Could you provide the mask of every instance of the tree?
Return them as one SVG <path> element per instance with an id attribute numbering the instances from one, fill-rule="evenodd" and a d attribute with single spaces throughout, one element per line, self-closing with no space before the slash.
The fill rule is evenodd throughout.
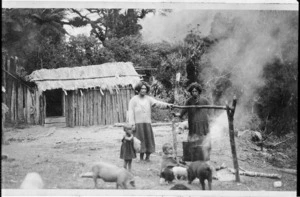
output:
<path id="1" fill-rule="evenodd" d="M 186 86 L 194 82 L 198 82 L 203 85 L 203 81 L 200 80 L 203 78 L 199 78 L 199 74 L 201 73 L 203 68 L 202 67 L 200 63 L 201 62 L 201 58 L 204 54 L 208 52 L 209 47 L 215 42 L 207 37 L 203 38 L 199 35 L 192 32 L 188 34 L 184 40 L 184 55 L 186 58 L 186 70 L 187 76 L 188 82 L 187 80 Z"/>
<path id="2" fill-rule="evenodd" d="M 18 56 L 22 60 L 24 61 L 24 66 L 26 71 L 29 72 L 33 70 L 39 69 L 44 67 L 44 58 L 42 54 L 47 53 L 43 50 L 47 50 L 57 44 L 61 43 L 63 39 L 65 34 L 67 33 L 63 27 L 65 16 L 65 9 L 3 9 L 2 18 L 3 16 L 2 25 L 3 30 L 2 33 L 2 37 L 3 49 L 10 55 Z"/>
<path id="3" fill-rule="evenodd" d="M 263 120 L 261 127 L 269 133 L 269 132 L 273 131 L 275 135 L 281 136 L 292 131 L 296 132 L 298 117 L 297 108 L 298 110 L 298 97 L 297 84 L 298 78 L 296 74 L 298 71 L 296 62 L 289 64 L 282 63 L 278 58 L 265 67 L 263 76 L 266 80 L 266 85 L 258 90 L 259 98 L 256 105 L 258 114 L 261 120 Z"/>
<path id="4" fill-rule="evenodd" d="M 67 33 L 63 27 L 64 22 L 62 21 L 65 16 L 65 9 L 3 9 L 2 18 L 3 16 L 2 25 L 3 30 L 2 33 L 2 39 L 3 47 L 11 54 L 17 55 L 22 57 L 32 50 L 38 46 L 39 42 L 44 39 L 50 39 L 54 43 L 59 42 L 63 36 Z"/>
<path id="5" fill-rule="evenodd" d="M 128 9 L 122 13 L 120 9 L 85 9 L 83 10 L 71 9 L 70 12 L 77 14 L 77 16 L 70 20 L 70 24 L 80 26 L 84 26 L 88 24 L 91 25 L 92 30 L 91 31 L 91 35 L 93 35 L 101 41 L 104 46 L 106 45 L 106 40 L 114 38 L 120 38 L 126 36 L 134 35 L 138 34 L 141 27 L 138 23 L 138 18 L 144 18 L 147 13 L 153 12 L 153 10 L 140 9 Z M 92 19 L 91 15 L 95 15 Z"/>
<path id="6" fill-rule="evenodd" d="M 93 36 L 77 35 L 79 36 L 71 36 L 69 41 L 68 44 L 68 49 L 71 56 L 71 58 L 76 60 L 76 64 L 72 65 L 75 66 L 81 66 L 88 65 L 101 64 L 107 62 L 115 61 L 114 56 L 114 54 L 108 49 L 102 46 L 102 45 L 98 39 Z"/>

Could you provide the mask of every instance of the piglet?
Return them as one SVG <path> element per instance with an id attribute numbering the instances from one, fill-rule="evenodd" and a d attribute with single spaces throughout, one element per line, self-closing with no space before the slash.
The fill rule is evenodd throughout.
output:
<path id="1" fill-rule="evenodd" d="M 205 190 L 205 180 L 209 181 L 208 182 L 209 191 L 210 190 L 212 190 L 212 169 L 210 165 L 207 162 L 203 161 L 195 161 L 190 164 L 187 171 L 188 173 L 188 183 L 191 184 L 194 179 L 197 178 L 198 178 L 202 187 L 202 190 Z"/>
<path id="2" fill-rule="evenodd" d="M 169 166 L 165 168 L 161 171 L 160 178 L 161 178 L 160 180 L 160 184 L 162 184 L 162 180 L 163 180 L 168 183 L 170 183 L 175 179 L 174 174 L 172 170 L 173 166 Z"/>
<path id="3" fill-rule="evenodd" d="M 176 180 L 178 180 L 178 177 L 183 177 L 184 179 L 187 178 L 187 168 L 179 166 L 176 166 L 172 168 L 172 170 Z"/>

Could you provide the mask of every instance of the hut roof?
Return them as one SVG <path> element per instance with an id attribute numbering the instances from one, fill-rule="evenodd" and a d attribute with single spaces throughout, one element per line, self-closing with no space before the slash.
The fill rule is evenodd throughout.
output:
<path id="1" fill-rule="evenodd" d="M 28 76 L 28 80 L 37 84 L 39 91 L 42 91 L 61 88 L 65 90 L 85 89 L 90 88 L 99 87 L 102 89 L 106 89 L 111 90 L 119 86 L 124 86 L 131 85 L 134 87 L 140 80 L 140 76 L 135 70 L 131 62 L 114 62 L 112 63 L 106 63 L 98 65 L 85 66 L 77 67 L 67 67 L 55 69 L 45 69 L 37 70 L 33 72 Z"/>

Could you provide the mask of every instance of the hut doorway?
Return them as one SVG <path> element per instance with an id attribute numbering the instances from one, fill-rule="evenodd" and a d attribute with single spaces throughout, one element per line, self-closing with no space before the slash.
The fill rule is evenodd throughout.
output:
<path id="1" fill-rule="evenodd" d="M 61 89 L 56 89 L 54 90 L 49 90 L 45 91 L 46 103 L 46 117 L 55 117 L 64 116 L 64 106 L 63 97 L 63 93 Z"/>

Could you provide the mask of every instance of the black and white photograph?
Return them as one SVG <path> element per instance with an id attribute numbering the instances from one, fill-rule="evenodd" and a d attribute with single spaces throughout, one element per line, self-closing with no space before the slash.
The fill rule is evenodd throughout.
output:
<path id="1" fill-rule="evenodd" d="M 288 1 L 284 4 L 276 3 L 216 3 L 188 1 L 160 2 L 143 1 L 139 3 L 89 1 L 86 5 L 83 1 L 72 4 L 66 1 L 61 6 L 50 3 L 11 4 L 7 0 L 2 9 L 2 78 L 1 189 L 4 196 L 60 195 L 153 196 L 296 196 L 297 189 L 298 139 L 297 129 L 298 121 L 298 65 L 299 11 L 297 2 Z"/>

